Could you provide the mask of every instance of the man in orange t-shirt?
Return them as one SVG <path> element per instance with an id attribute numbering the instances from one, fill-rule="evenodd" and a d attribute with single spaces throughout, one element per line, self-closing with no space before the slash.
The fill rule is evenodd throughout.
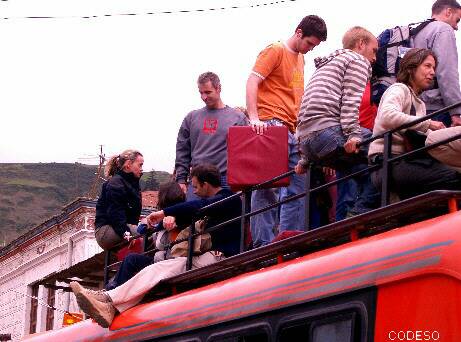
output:
<path id="1" fill-rule="evenodd" d="M 297 140 L 294 136 L 299 108 L 304 88 L 304 55 L 318 45 L 327 38 L 327 30 L 324 20 L 314 15 L 309 15 L 302 20 L 291 37 L 287 41 L 274 43 L 265 48 L 259 55 L 247 82 L 246 89 L 246 100 L 248 114 L 253 131 L 258 134 L 263 134 L 268 125 L 285 125 L 289 130 L 289 167 L 294 169 L 299 159 Z M 276 189 L 259 190 L 254 192 L 252 196 L 252 210 L 260 209 L 275 202 L 278 198 L 283 199 L 304 191 L 304 177 L 293 175 L 287 188 L 280 188 L 280 195 Z M 252 217 L 251 222 L 251 229 L 254 248 L 258 247 L 269 243 L 274 237 L 273 229 L 276 224 L 277 208 Z M 280 231 L 289 230 L 303 230 L 304 224 L 304 199 L 286 203 L 280 207 Z"/>

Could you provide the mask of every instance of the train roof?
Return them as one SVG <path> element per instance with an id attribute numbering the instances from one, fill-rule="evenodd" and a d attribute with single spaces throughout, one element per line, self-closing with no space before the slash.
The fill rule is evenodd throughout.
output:
<path id="1" fill-rule="evenodd" d="M 156 300 L 141 304 L 117 316 L 108 330 L 89 320 L 58 330 L 28 336 L 27 341 L 58 340 L 135 340 L 164 336 L 234 320 L 277 309 L 317 300 L 321 298 L 417 276 L 436 273 L 461 279 L 461 265 L 458 261 L 461 248 L 461 214 L 457 206 L 461 196 L 461 192 L 436 191 L 404 201 L 343 221 L 229 258 L 218 263 L 184 273 L 162 282 L 150 296 Z"/>

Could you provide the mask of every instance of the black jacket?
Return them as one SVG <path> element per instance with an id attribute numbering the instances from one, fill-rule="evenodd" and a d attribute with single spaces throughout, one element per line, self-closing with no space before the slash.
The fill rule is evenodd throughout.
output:
<path id="1" fill-rule="evenodd" d="M 234 194 L 229 189 L 222 189 L 214 196 L 197 200 L 189 201 L 177 204 L 163 209 L 165 216 L 174 216 L 179 227 L 180 223 L 191 222 L 193 218 L 197 219 L 196 215 L 200 209 Z M 212 249 L 222 252 L 227 258 L 240 253 L 240 238 L 241 234 L 240 221 L 237 221 L 210 233 L 212 241 Z M 207 210 L 200 215 L 202 217 L 206 215 L 209 219 L 206 227 L 212 227 L 218 224 L 237 217 L 241 215 L 241 201 L 238 196 L 228 201 L 217 205 Z"/>
<path id="2" fill-rule="evenodd" d="M 103 184 L 101 194 L 96 205 L 96 213 L 95 224 L 96 228 L 106 225 L 110 225 L 121 238 L 125 232 L 130 230 L 127 224 L 132 224 L 137 225 L 140 217 L 142 206 L 141 192 L 139 185 L 139 179 L 135 177 L 133 173 L 127 173 L 120 171 Z"/>

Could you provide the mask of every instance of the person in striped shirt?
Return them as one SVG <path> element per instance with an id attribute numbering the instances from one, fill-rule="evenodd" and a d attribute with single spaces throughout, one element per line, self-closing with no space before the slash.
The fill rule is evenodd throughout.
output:
<path id="1" fill-rule="evenodd" d="M 359 108 L 366 85 L 371 75 L 371 65 L 376 59 L 378 43 L 374 35 L 364 28 L 356 26 L 347 31 L 343 38 L 343 49 L 338 49 L 326 57 L 315 59 L 316 70 L 307 85 L 302 99 L 296 133 L 299 140 L 302 157 L 296 168 L 297 173 L 303 173 L 309 161 L 338 170 L 344 175 L 355 172 L 367 166 L 367 146 L 359 146 L 360 142 L 371 136 L 371 131 L 360 126 L 359 117 Z M 365 175 L 356 180 L 359 186 L 357 202 L 347 215 L 354 215 L 362 213 L 376 206 L 377 193 L 370 181 L 369 175 Z"/>

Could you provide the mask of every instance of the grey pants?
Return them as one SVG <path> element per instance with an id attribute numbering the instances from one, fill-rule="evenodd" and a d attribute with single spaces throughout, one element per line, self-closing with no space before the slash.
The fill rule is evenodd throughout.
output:
<path id="1" fill-rule="evenodd" d="M 123 238 L 116 234 L 111 225 L 105 225 L 95 229 L 95 237 L 98 244 L 102 249 L 107 250 L 111 249 L 115 246 L 123 241 Z M 129 225 L 132 235 L 134 235 L 136 231 L 136 225 Z"/>

